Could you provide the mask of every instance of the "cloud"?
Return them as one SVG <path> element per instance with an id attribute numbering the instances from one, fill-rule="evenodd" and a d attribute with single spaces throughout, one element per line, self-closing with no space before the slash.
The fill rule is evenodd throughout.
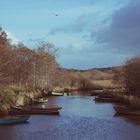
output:
<path id="1" fill-rule="evenodd" d="M 139 10 L 139 6 L 134 1 L 130 5 L 130 0 L 121 0 L 115 1 L 109 0 L 105 1 L 101 0 L 94 4 L 86 7 L 79 7 L 76 9 L 69 9 L 63 12 L 64 20 L 59 16 L 60 20 L 64 21 L 63 24 L 58 24 L 49 31 L 48 38 L 55 42 L 59 47 L 60 45 L 60 51 L 61 55 L 58 59 L 59 62 L 66 67 L 72 68 L 73 67 L 78 68 L 82 68 L 84 69 L 88 67 L 103 67 L 115 65 L 119 65 L 125 62 L 126 59 L 131 57 L 135 54 L 140 50 L 138 47 L 137 42 L 139 45 L 139 36 L 140 31 L 136 28 L 139 28 L 140 24 L 136 22 L 140 16 L 137 14 Z"/>
<path id="2" fill-rule="evenodd" d="M 63 10 L 58 12 L 63 13 L 59 18 L 61 19 L 59 20 L 64 20 L 64 22 L 62 25 L 58 25 L 58 26 L 52 28 L 48 34 L 48 36 L 52 35 L 56 35 L 58 33 L 62 32 L 66 34 L 71 33 L 69 34 L 75 33 L 90 32 L 91 30 L 91 28 L 96 28 L 96 29 L 100 27 L 100 25 L 106 24 L 109 20 L 110 15 L 119 7 L 115 6 L 118 4 L 113 4 L 112 8 L 109 4 L 106 8 L 103 2 L 100 3 L 101 0 L 99 1 L 94 1 L 95 4 L 86 6 L 82 6 L 77 8 L 71 8 L 67 10 L 65 9 L 61 9 Z M 90 3 L 93 1 L 89 1 Z M 111 0 L 107 0 L 109 1 Z M 70 19 L 72 20 L 69 20 Z"/>
<path id="3" fill-rule="evenodd" d="M 77 17 L 75 20 L 68 24 L 64 25 L 60 27 L 55 27 L 52 29 L 51 30 L 48 35 L 51 36 L 49 35 L 54 35 L 60 32 L 62 32 L 66 34 L 69 33 L 80 33 L 84 31 L 88 30 L 90 24 L 90 20 L 93 24 L 92 17 L 96 16 L 95 15 L 95 13 L 90 13 L 86 14 L 83 14 Z"/>
<path id="4" fill-rule="evenodd" d="M 20 42 L 19 39 L 14 36 L 11 32 L 7 31 L 6 31 L 8 38 L 11 39 L 11 43 L 16 44 L 18 44 Z"/>
<path id="5" fill-rule="evenodd" d="M 140 2 L 131 2 L 126 6 L 116 11 L 112 16 L 112 20 L 111 24 L 97 32 L 96 33 L 94 32 L 91 33 L 91 39 L 94 38 L 96 38 L 96 44 L 99 44 L 103 46 L 104 47 L 114 50 L 125 53 L 134 53 L 132 54 L 140 53 Z"/>
<path id="6" fill-rule="evenodd" d="M 129 55 L 115 54 L 116 53 L 105 52 L 99 53 L 101 52 L 93 52 L 89 54 L 84 53 L 86 54 L 80 53 L 73 53 L 72 57 L 70 53 L 68 54 L 63 54 L 58 58 L 58 62 L 63 66 L 67 67 L 68 68 L 73 68 L 82 69 L 93 68 L 93 66 L 96 67 L 109 67 L 118 65 L 122 65 L 125 62 L 126 58 L 129 58 Z M 109 60 L 113 60 L 112 62 Z"/>

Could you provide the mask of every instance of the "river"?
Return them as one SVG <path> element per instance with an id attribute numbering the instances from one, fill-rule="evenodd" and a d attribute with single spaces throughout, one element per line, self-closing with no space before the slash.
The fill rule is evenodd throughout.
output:
<path id="1" fill-rule="evenodd" d="M 29 119 L 27 123 L 10 125 L 4 125 L 0 126 L 0 140 L 140 140 L 140 118 L 114 117 L 115 112 L 114 107 L 113 109 L 114 104 L 106 103 L 95 103 L 92 96 L 62 96 L 60 97 L 49 97 L 49 104 L 57 105 L 62 106 L 62 111 L 61 109 L 60 115 L 32 115 Z"/>

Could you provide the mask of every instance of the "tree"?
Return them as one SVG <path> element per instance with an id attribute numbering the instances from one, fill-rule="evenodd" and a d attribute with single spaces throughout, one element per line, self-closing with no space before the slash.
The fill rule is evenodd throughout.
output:
<path id="1" fill-rule="evenodd" d="M 15 69 L 15 73 L 16 73 L 14 78 L 15 82 L 16 83 L 23 84 L 27 83 L 27 82 L 29 79 L 30 73 L 31 75 L 31 71 L 33 64 L 34 56 L 35 56 L 34 52 L 28 48 L 22 43 L 19 43 L 15 49 L 14 50 L 16 57 L 14 69 Z"/>
<path id="2" fill-rule="evenodd" d="M 79 80 L 79 89 L 83 90 L 87 90 L 95 88 L 94 87 L 93 83 L 88 79 L 84 77 L 80 77 Z"/>
<path id="3" fill-rule="evenodd" d="M 12 45 L 7 37 L 7 35 L 5 31 L 4 32 L 2 28 L 0 28 L 0 81 L 1 83 L 12 84 L 25 85 L 27 89 L 28 88 L 34 88 L 38 87 L 42 89 L 49 88 L 47 87 L 52 87 L 56 80 L 55 77 L 56 77 L 59 70 L 58 69 L 58 65 L 56 61 L 56 57 L 57 49 L 55 49 L 54 45 L 48 42 L 46 42 L 42 41 L 38 42 L 37 47 L 34 51 L 28 48 L 22 43 L 20 43 L 16 45 Z"/>
<path id="4" fill-rule="evenodd" d="M 13 49 L 11 44 L 10 43 L 8 37 L 7 39 L 7 35 L 5 31 L 4 32 L 2 28 L 0 28 L 0 82 L 3 83 L 1 82 L 5 83 L 10 82 L 11 78 L 11 77 L 14 73 L 13 65 L 15 60 L 15 57 Z"/>
<path id="5" fill-rule="evenodd" d="M 8 46 L 9 42 L 9 40 L 8 40 L 6 32 L 1 28 L 3 27 L 0 27 L 0 48 L 2 48 Z"/>
<path id="6" fill-rule="evenodd" d="M 58 68 L 58 64 L 56 62 L 56 55 L 57 49 L 55 49 L 55 48 L 51 43 L 45 42 L 39 42 L 37 46 L 37 49 L 35 49 L 35 54 L 32 70 L 32 78 L 33 86 L 36 87 L 41 87 L 39 88 L 43 89 L 47 88 L 52 87 L 53 84 L 55 79 L 55 76 L 57 72 Z"/>
<path id="7" fill-rule="evenodd" d="M 125 86 L 127 93 L 128 94 L 133 95 L 140 96 L 140 56 L 138 56 L 136 57 L 131 59 L 127 61 L 124 67 L 124 80 Z"/>
<path id="8" fill-rule="evenodd" d="M 113 83 L 117 85 L 117 87 L 121 88 L 121 89 L 125 88 L 124 77 L 124 68 L 122 67 L 117 67 L 119 68 L 115 68 L 113 71 Z"/>

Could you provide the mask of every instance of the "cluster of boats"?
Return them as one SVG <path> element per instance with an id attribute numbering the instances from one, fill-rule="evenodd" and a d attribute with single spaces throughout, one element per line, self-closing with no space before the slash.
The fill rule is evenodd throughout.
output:
<path id="1" fill-rule="evenodd" d="M 105 93 L 100 93 L 98 94 L 97 94 L 94 100 L 94 101 L 98 103 L 99 102 L 115 103 L 114 108 L 116 112 L 115 116 L 127 116 L 125 115 L 129 116 L 127 115 L 132 116 L 140 116 L 140 109 L 138 108 L 128 106 L 130 105 L 125 105 L 125 102 L 120 98 L 118 98 L 112 95 L 113 94 Z"/>
<path id="2" fill-rule="evenodd" d="M 99 92 L 99 91 L 94 92 L 94 94 L 92 93 L 93 96 L 95 96 L 94 101 L 97 102 L 109 102 L 113 103 L 116 102 L 120 102 L 120 100 L 112 95 L 112 94 L 106 92 L 102 90 L 102 91 Z"/>
<path id="3" fill-rule="evenodd" d="M 59 114 L 59 113 L 62 108 L 63 107 L 55 106 L 49 106 L 48 103 L 48 99 L 43 99 L 44 98 L 40 99 L 33 99 L 32 102 L 34 104 L 45 104 L 45 107 L 33 106 L 20 106 L 12 105 L 11 108 L 10 114 L 11 115 L 7 116 L 0 117 L 0 124 L 7 124 L 20 123 L 25 122 L 29 119 L 30 115 L 54 115 Z M 129 107 L 131 106 L 126 106 L 123 101 L 119 98 L 117 98 L 111 94 L 105 93 L 101 93 L 101 92 L 97 94 L 94 100 L 96 101 L 94 102 L 104 102 L 115 103 L 114 108 L 116 112 L 115 117 L 117 115 L 121 116 L 119 115 L 139 116 L 140 118 L 140 110 L 139 108 Z M 56 96 L 60 96 L 62 95 L 56 94 Z"/>
<path id="4" fill-rule="evenodd" d="M 42 107 L 28 106 L 20 106 L 12 105 L 11 107 L 11 111 L 8 113 L 11 115 L 5 116 L 0 117 L 0 124 L 7 124 L 20 123 L 25 122 L 29 119 L 30 115 L 55 115 L 59 114 L 59 113 L 62 108 L 62 107 L 55 106 L 51 106 L 47 105 L 47 107 L 43 108 Z M 34 99 L 33 102 L 33 104 L 44 104 L 48 103 L 48 99 L 37 99 L 39 100 Z"/>

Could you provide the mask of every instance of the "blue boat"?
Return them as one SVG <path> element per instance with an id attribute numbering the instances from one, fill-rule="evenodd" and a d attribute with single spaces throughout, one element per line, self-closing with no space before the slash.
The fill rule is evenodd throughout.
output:
<path id="1" fill-rule="evenodd" d="M 26 122 L 29 118 L 31 116 L 27 115 L 13 115 L 9 116 L 4 116 L 0 118 L 0 124 L 8 124 L 21 123 Z"/>

